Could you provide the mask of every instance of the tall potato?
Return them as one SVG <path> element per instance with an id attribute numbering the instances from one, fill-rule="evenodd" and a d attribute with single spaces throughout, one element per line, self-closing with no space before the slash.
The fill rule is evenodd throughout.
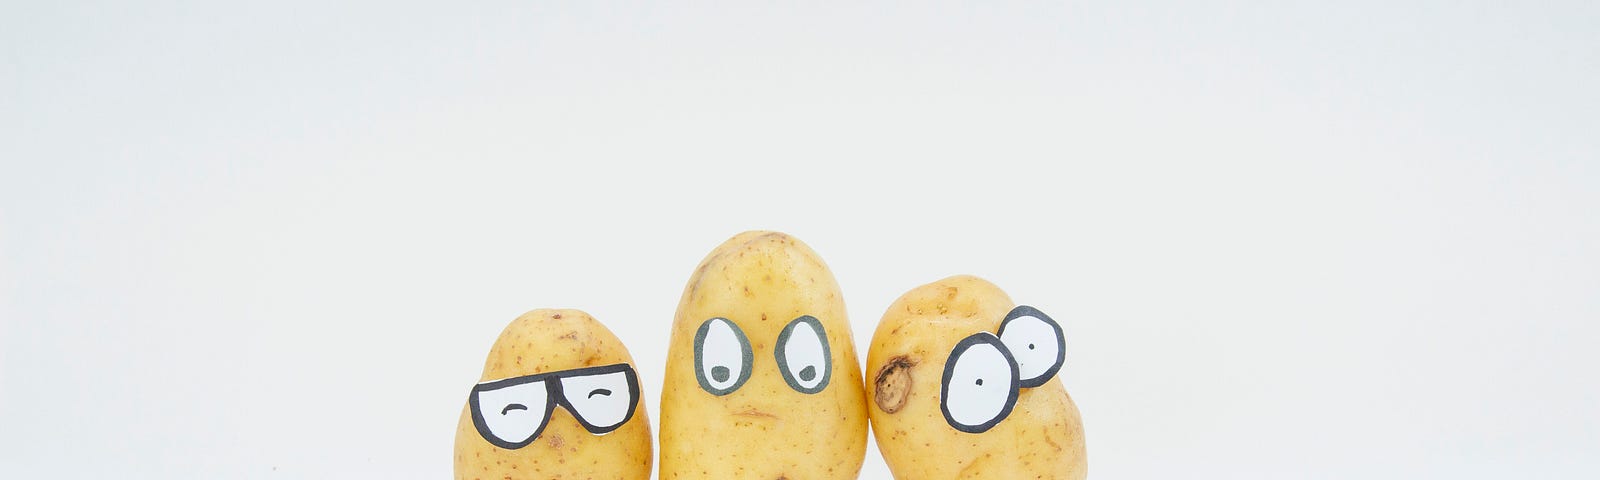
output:
<path id="1" fill-rule="evenodd" d="M 730 479 L 855 479 L 863 460 L 867 422 L 863 384 L 840 291 L 829 269 L 809 247 L 793 238 L 777 232 L 745 232 L 725 242 L 706 257 L 689 280 L 675 316 L 662 393 L 660 477 L 665 480 L 691 478 Z"/>
<path id="2" fill-rule="evenodd" d="M 1083 479 L 1086 475 L 1084 433 L 1077 408 L 1055 375 L 1064 361 L 1064 336 L 1058 324 L 1041 311 L 1015 304 L 999 287 L 973 276 L 956 276 L 910 290 L 890 306 L 874 333 L 867 361 L 869 410 L 878 447 L 896 478 L 924 480 L 953 479 Z"/>
<path id="3" fill-rule="evenodd" d="M 579 310 L 533 310 L 521 316 L 507 326 L 491 348 L 479 383 L 473 389 L 459 419 L 455 445 L 455 479 L 485 480 L 516 478 L 561 479 L 649 479 L 652 459 L 649 421 L 630 353 L 617 337 L 592 317 Z"/>

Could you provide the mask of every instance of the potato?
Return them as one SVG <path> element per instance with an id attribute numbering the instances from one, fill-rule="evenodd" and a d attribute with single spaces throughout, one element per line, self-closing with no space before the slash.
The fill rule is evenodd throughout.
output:
<path id="1" fill-rule="evenodd" d="M 867 423 L 863 382 L 840 291 L 829 269 L 809 247 L 790 236 L 773 232 L 744 232 L 725 242 L 703 260 L 687 284 L 674 320 L 661 399 L 660 479 L 807 479 L 856 478 L 864 457 Z"/>
<path id="2" fill-rule="evenodd" d="M 1064 358 L 1064 336 L 1056 322 L 1031 307 L 1019 307 L 997 286 L 973 276 L 955 276 L 911 290 L 891 305 L 878 326 L 869 349 L 866 372 L 873 381 L 868 390 L 872 428 L 880 450 L 896 479 L 1008 479 L 1023 478 L 1080 479 L 1087 477 L 1084 436 L 1078 409 L 1055 376 Z"/>
<path id="3" fill-rule="evenodd" d="M 475 386 L 461 414 L 456 435 L 454 467 L 456 479 L 496 480 L 514 478 L 648 479 L 651 473 L 652 453 L 649 421 L 630 353 L 614 334 L 584 311 L 544 309 L 527 312 L 507 326 L 491 348 L 479 384 Z M 549 415 L 541 428 L 540 415 Z"/>

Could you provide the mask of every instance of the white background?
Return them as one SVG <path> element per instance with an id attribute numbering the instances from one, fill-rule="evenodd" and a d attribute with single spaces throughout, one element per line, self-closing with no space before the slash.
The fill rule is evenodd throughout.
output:
<path id="1" fill-rule="evenodd" d="M 845 292 L 858 347 L 864 348 L 883 309 L 903 291 L 954 273 L 980 274 L 1065 323 L 1069 359 L 1060 376 L 1083 410 L 1095 478 L 1594 478 L 1600 475 L 1600 218 L 1600 2 L 1056 2 L 1037 4 L 851 2 L 832 6 L 573 2 L 323 3 L 9 1 L 0 16 L 0 478 L 447 478 L 458 411 L 499 329 L 528 308 L 581 307 L 609 324 L 633 350 L 654 421 L 672 311 L 694 265 L 720 241 L 744 229 L 781 229 L 806 241 L 830 263 Z M 862 477 L 888 478 L 881 456 L 870 450 Z"/>

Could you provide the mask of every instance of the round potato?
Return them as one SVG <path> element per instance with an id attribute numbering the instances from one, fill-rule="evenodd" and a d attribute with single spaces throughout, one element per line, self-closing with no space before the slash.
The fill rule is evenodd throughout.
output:
<path id="1" fill-rule="evenodd" d="M 1086 477 L 1085 442 L 1079 411 L 1055 375 L 1064 360 L 1064 336 L 1058 324 L 1040 311 L 1015 304 L 1002 290 L 988 282 L 972 276 L 955 276 L 913 289 L 892 304 L 877 327 L 867 357 L 869 411 L 878 447 L 896 478 L 926 480 L 949 479 L 1082 479 Z"/>
<path id="2" fill-rule="evenodd" d="M 652 453 L 649 421 L 630 353 L 616 335 L 583 311 L 543 309 L 526 312 L 508 325 L 491 348 L 482 374 L 459 418 L 455 444 L 455 479 L 498 480 L 511 478 L 648 479 L 651 473 Z"/>

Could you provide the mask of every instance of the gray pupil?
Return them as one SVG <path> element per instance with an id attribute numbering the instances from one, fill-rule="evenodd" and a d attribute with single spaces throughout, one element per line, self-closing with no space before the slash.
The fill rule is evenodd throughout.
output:
<path id="1" fill-rule="evenodd" d="M 799 376 L 801 380 L 810 382 L 809 381 L 813 380 L 816 376 L 816 370 L 814 366 L 807 366 L 799 372 Z"/>
<path id="2" fill-rule="evenodd" d="M 716 366 L 711 369 L 711 375 L 714 380 L 718 382 L 724 382 L 728 380 L 731 373 L 729 368 L 724 366 Z"/>

